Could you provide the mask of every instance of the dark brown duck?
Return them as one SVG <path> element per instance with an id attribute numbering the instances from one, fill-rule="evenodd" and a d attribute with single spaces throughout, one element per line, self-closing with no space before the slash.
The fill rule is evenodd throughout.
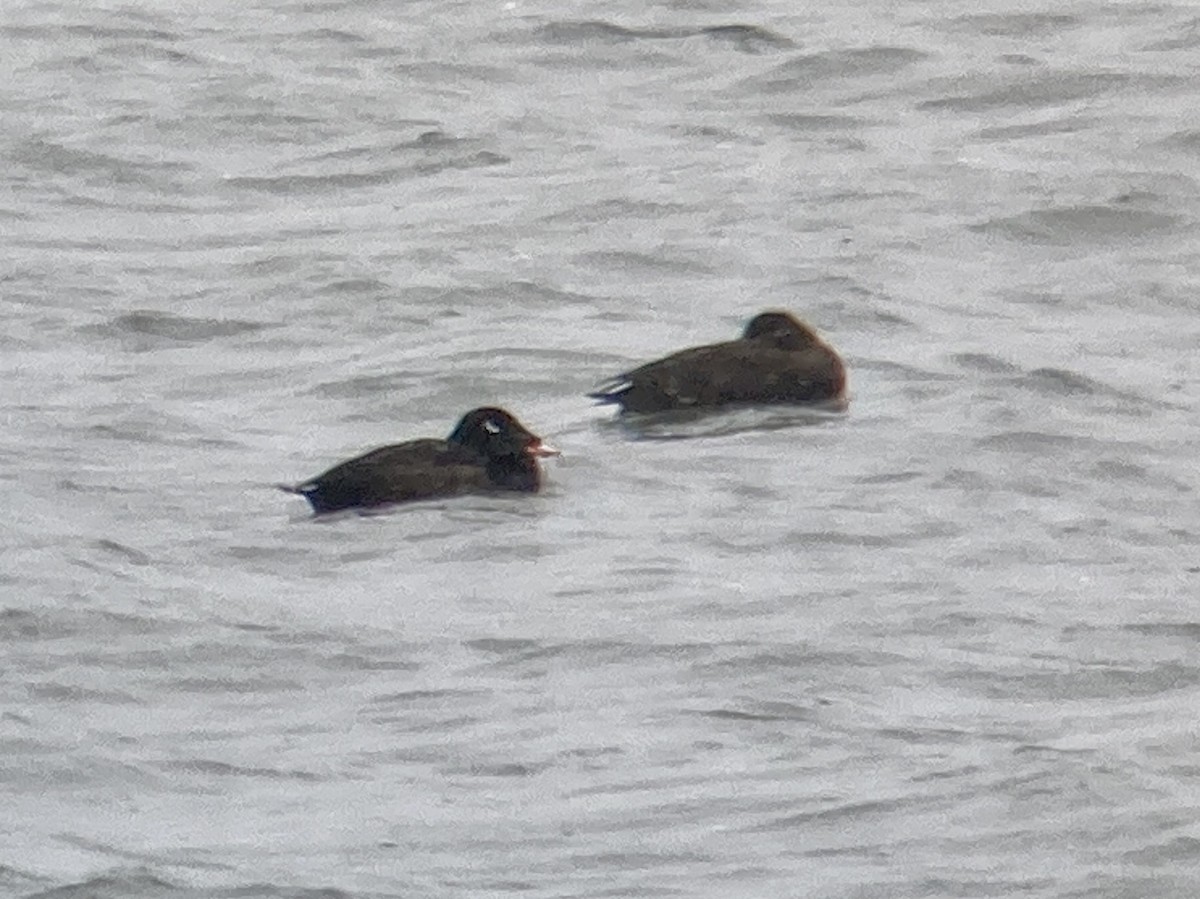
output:
<path id="1" fill-rule="evenodd" d="M 588 395 L 602 403 L 619 404 L 624 412 L 646 413 L 741 404 L 790 404 L 845 403 L 846 367 L 834 349 L 820 338 L 815 330 L 786 311 L 766 311 L 750 319 L 740 339 L 687 349 L 633 369 L 615 378 Z"/>
<path id="2" fill-rule="evenodd" d="M 467 412 L 447 439 L 424 438 L 382 447 L 337 465 L 317 476 L 294 485 L 280 485 L 283 490 L 306 497 L 316 514 L 466 494 L 502 491 L 536 492 L 540 485 L 539 457 L 556 455 L 559 451 L 546 444 L 504 409 L 484 407 Z"/>

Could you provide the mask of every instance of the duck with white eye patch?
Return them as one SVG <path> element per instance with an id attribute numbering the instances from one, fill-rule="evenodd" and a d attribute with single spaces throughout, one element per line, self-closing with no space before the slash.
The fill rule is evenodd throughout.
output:
<path id="1" fill-rule="evenodd" d="M 525 427 L 508 411 L 495 407 L 481 407 L 466 413 L 447 439 L 423 438 L 381 447 L 337 465 L 315 477 L 293 485 L 279 485 L 284 491 L 306 497 L 316 514 L 355 508 L 370 508 L 411 501 L 499 491 L 536 492 L 540 486 L 539 458 L 555 455 L 559 452 Z"/>

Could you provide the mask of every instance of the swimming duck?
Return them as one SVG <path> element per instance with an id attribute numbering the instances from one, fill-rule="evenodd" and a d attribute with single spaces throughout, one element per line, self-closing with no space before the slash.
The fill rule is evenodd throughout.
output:
<path id="1" fill-rule="evenodd" d="M 316 514 L 456 495 L 502 491 L 536 492 L 541 484 L 538 458 L 559 454 L 557 450 L 532 433 L 507 411 L 496 407 L 480 407 L 465 414 L 447 439 L 424 438 L 381 447 L 339 464 L 317 476 L 293 485 L 279 485 L 284 491 L 306 497 Z"/>
<path id="2" fill-rule="evenodd" d="M 846 369 L 837 352 L 819 337 L 815 330 L 786 311 L 765 311 L 750 319 L 740 339 L 682 350 L 613 378 L 588 395 L 601 403 L 619 404 L 624 412 L 644 413 L 725 406 L 735 404 L 785 404 L 845 403 Z"/>

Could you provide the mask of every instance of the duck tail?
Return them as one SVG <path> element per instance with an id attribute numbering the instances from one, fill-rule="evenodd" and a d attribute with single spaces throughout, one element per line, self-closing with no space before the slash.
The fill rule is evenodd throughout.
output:
<path id="1" fill-rule="evenodd" d="M 599 404 L 619 404 L 623 402 L 624 395 L 632 389 L 632 382 L 626 377 L 620 376 L 597 386 L 596 390 L 585 394 Z"/>

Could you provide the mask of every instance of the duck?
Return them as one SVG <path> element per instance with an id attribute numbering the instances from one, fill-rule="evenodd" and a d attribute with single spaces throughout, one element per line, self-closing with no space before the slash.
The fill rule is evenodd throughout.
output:
<path id="1" fill-rule="evenodd" d="M 306 498 L 315 514 L 370 508 L 427 499 L 507 491 L 534 493 L 541 488 L 540 458 L 559 455 L 559 451 L 524 426 L 513 414 L 500 407 L 480 407 L 465 413 L 447 438 L 422 438 L 380 447 L 338 464 L 316 476 L 293 485 L 279 484 L 280 490 Z"/>
<path id="2" fill-rule="evenodd" d="M 601 404 L 619 404 L 622 413 L 648 413 L 714 408 L 742 404 L 827 404 L 843 409 L 846 402 L 847 377 L 845 365 L 836 351 L 817 334 L 816 330 L 787 311 L 768 310 L 751 317 L 739 339 L 685 349 L 638 367 L 606 381 L 587 395 Z"/>

